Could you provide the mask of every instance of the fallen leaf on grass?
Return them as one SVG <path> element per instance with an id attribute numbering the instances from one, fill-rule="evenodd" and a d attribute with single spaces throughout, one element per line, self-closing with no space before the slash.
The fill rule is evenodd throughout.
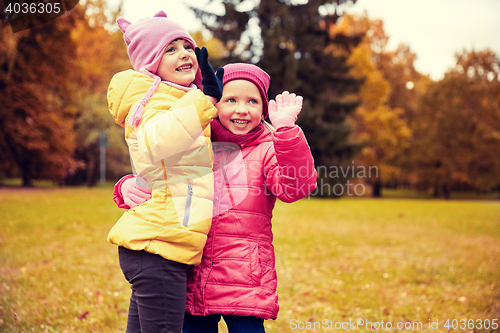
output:
<path id="1" fill-rule="evenodd" d="M 98 290 L 96 293 L 97 298 L 97 302 L 100 304 L 103 303 L 104 299 L 104 297 Z"/>
<path id="2" fill-rule="evenodd" d="M 84 313 L 80 314 L 77 318 L 81 320 L 84 320 L 87 316 L 89 313 L 89 311 L 85 311 Z"/>

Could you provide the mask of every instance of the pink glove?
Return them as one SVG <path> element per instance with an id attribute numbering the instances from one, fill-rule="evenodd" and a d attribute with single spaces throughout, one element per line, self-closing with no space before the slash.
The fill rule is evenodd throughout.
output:
<path id="1" fill-rule="evenodd" d="M 272 123 L 276 130 L 283 127 L 294 127 L 297 116 L 300 112 L 302 108 L 303 98 L 293 93 L 290 94 L 288 91 L 284 91 L 283 93 L 276 96 L 275 100 L 271 100 L 269 103 L 269 117 Z"/>
<path id="2" fill-rule="evenodd" d="M 151 198 L 151 188 L 148 187 L 147 182 L 144 178 L 140 177 L 133 177 L 125 180 L 122 184 L 120 190 L 124 203 L 131 208 L 133 208 L 145 202 Z"/>

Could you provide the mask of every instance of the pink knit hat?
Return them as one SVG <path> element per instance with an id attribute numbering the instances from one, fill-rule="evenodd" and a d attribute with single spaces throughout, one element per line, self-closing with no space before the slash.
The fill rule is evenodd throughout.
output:
<path id="1" fill-rule="evenodd" d="M 189 42 L 194 49 L 197 45 L 188 32 L 180 25 L 167 18 L 167 14 L 163 11 L 160 11 L 151 18 L 143 18 L 136 22 L 132 23 L 123 18 L 118 18 L 117 23 L 120 29 L 124 34 L 124 39 L 127 46 L 127 51 L 134 70 L 147 75 L 155 79 L 153 84 L 137 108 L 133 111 L 129 120 L 129 125 L 136 126 L 139 122 L 142 116 L 144 106 L 157 88 L 161 80 L 156 74 L 164 53 L 164 49 L 173 41 L 180 38 Z M 198 69 L 194 83 L 198 88 L 202 89 L 202 77 L 200 69 Z"/>
<path id="2" fill-rule="evenodd" d="M 224 70 L 223 83 L 224 86 L 227 82 L 234 80 L 246 80 L 251 82 L 256 85 L 259 91 L 263 101 L 263 113 L 264 117 L 268 117 L 268 91 L 270 83 L 270 77 L 267 73 L 257 66 L 252 64 L 240 63 L 234 63 L 223 66 Z"/>

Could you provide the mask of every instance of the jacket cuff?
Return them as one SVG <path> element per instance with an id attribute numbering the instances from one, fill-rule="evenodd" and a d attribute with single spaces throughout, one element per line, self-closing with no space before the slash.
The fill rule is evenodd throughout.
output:
<path id="1" fill-rule="evenodd" d="M 296 125 L 292 126 L 282 127 L 278 129 L 277 129 L 275 133 L 276 137 L 282 140 L 289 140 L 294 138 L 298 136 L 300 131 L 300 127 Z"/>
<path id="2" fill-rule="evenodd" d="M 124 181 L 128 179 L 136 177 L 132 173 L 121 178 L 115 185 L 113 191 L 113 199 L 119 208 L 131 209 L 128 205 L 124 203 L 123 197 L 121 192 L 121 188 Z"/>

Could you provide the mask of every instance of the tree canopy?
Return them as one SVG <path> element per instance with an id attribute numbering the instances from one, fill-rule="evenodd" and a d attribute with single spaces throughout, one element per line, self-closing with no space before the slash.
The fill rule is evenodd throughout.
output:
<path id="1" fill-rule="evenodd" d="M 330 33 L 334 35 L 341 34 L 365 34 L 362 42 L 353 50 L 348 59 L 348 63 L 351 67 L 350 73 L 356 77 L 364 80 L 359 93 L 361 104 L 349 118 L 353 128 L 353 132 L 350 139 L 361 148 L 355 158 L 356 165 L 365 169 L 376 168 L 377 172 L 360 180 L 372 186 L 372 196 L 381 197 L 381 189 L 384 182 L 393 181 L 401 176 L 401 169 L 398 162 L 404 150 L 410 145 L 411 131 L 404 116 L 405 110 L 401 107 L 391 106 L 392 91 L 399 88 L 395 81 L 390 81 L 393 71 L 389 66 L 384 67 L 388 60 L 395 59 L 386 49 L 388 38 L 383 29 L 383 23 L 379 20 L 371 20 L 366 16 L 344 15 L 340 24 L 332 28 Z"/>
<path id="2" fill-rule="evenodd" d="M 74 133 L 72 129 L 75 110 L 73 103 L 73 91 L 68 83 L 74 70 L 75 44 L 71 37 L 71 31 L 75 23 L 73 15 L 68 15 L 37 27 L 14 34 L 8 24 L 4 22 L 0 23 L 0 88 L 1 92 L 0 97 L 0 128 L 0 148 L 2 155 L 1 168 L 4 174 L 11 172 L 12 166 L 19 170 L 25 186 L 31 186 L 33 179 L 43 178 L 59 181 L 74 170 L 77 165 L 72 155 L 75 148 Z"/>
<path id="3" fill-rule="evenodd" d="M 98 141 L 100 132 L 108 133 L 108 162 L 113 175 L 129 172 L 130 167 L 123 135 L 118 136 L 118 128 L 107 111 L 106 100 L 107 85 L 115 72 L 130 67 L 122 36 L 105 29 L 105 25 L 115 21 L 119 11 L 109 11 L 102 0 L 93 0 L 77 6 L 67 14 L 47 23 L 28 30 L 13 33 L 6 20 L 1 22 L 0 47 L 0 128 L 0 149 L 3 155 L 0 161 L 0 178 L 21 176 L 24 186 L 31 186 L 34 179 L 49 179 L 61 184 L 95 184 L 98 175 L 97 170 L 99 152 Z"/>
<path id="4" fill-rule="evenodd" d="M 415 138 L 412 151 L 412 160 L 414 167 L 412 173 L 412 182 L 422 188 L 434 188 L 436 195 L 448 197 L 453 189 L 470 189 L 485 191 L 500 188 L 500 61 L 498 55 L 487 49 L 482 51 L 463 51 L 456 54 L 457 62 L 454 68 L 447 72 L 442 80 L 431 84 L 427 92 L 422 98 L 417 119 L 414 126 Z"/>

